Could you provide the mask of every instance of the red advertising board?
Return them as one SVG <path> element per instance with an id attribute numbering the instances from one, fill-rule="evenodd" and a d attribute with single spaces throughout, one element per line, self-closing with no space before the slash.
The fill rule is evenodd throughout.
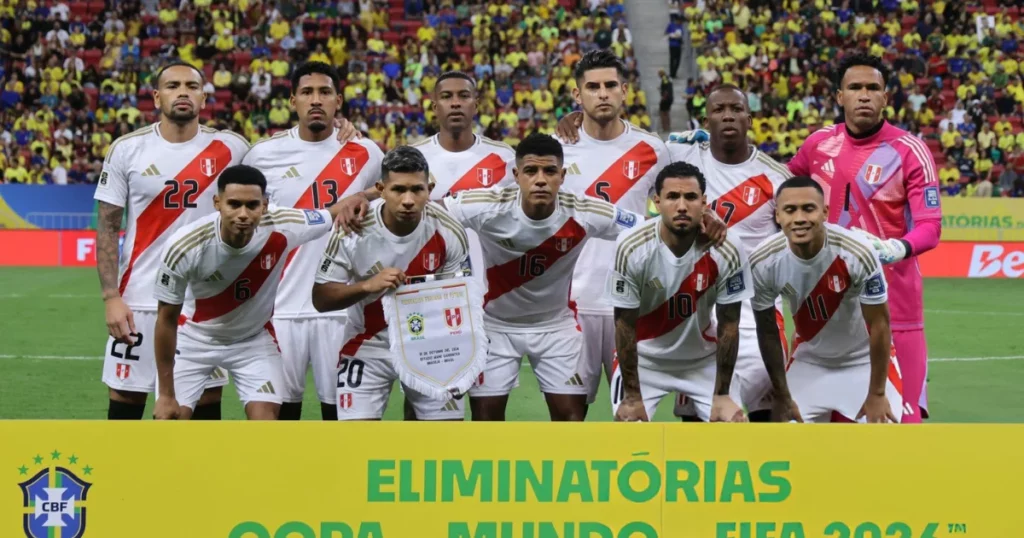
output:
<path id="1" fill-rule="evenodd" d="M 968 242 L 943 242 L 936 248 L 920 257 L 921 270 L 924 277 L 1001 278 L 1021 278 L 1024 274 L 1024 242 L 994 242 L 990 243 Z"/>

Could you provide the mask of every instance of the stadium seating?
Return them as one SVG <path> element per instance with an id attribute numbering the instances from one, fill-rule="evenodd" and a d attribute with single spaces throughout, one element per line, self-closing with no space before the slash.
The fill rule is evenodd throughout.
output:
<path id="1" fill-rule="evenodd" d="M 841 114 L 835 103 L 832 73 L 844 51 L 859 49 L 883 58 L 893 69 L 890 81 L 890 105 L 886 110 L 887 119 L 925 139 L 943 174 L 944 194 L 964 196 L 1024 196 L 1024 131 L 1021 112 L 1024 105 L 1024 19 L 1020 6 L 988 0 L 979 3 L 932 0 L 883 0 L 876 2 L 783 2 L 707 0 L 682 4 L 679 8 L 688 22 L 697 64 L 686 89 L 690 115 L 702 116 L 706 93 L 718 83 L 729 82 L 747 88 L 754 117 L 752 136 L 762 150 L 784 161 L 792 156 L 811 131 L 837 122 Z M 989 124 L 994 135 L 982 132 L 982 125 Z M 942 137 L 949 123 L 953 123 L 952 134 Z"/>
<path id="2" fill-rule="evenodd" d="M 436 127 L 428 103 L 435 79 L 441 72 L 458 68 L 475 74 L 481 89 L 479 127 L 487 136 L 513 144 L 532 131 L 554 132 L 557 118 L 574 109 L 569 72 L 578 52 L 594 46 L 594 29 L 611 28 L 625 17 L 622 0 L 326 0 L 306 3 L 305 14 L 270 0 L 195 0 L 179 10 L 176 0 L 119 1 L 116 13 L 102 1 L 34 0 L 0 0 L 0 43 L 5 51 L 0 57 L 0 181 L 31 183 L 61 182 L 58 165 L 66 170 L 69 182 L 94 182 L 109 144 L 118 136 L 154 121 L 157 115 L 151 92 L 151 75 L 163 64 L 178 57 L 195 65 L 206 74 L 210 99 L 201 116 L 206 125 L 238 131 L 253 142 L 292 124 L 271 119 L 287 108 L 290 68 L 311 58 L 331 63 L 341 70 L 345 115 L 385 149 L 432 135 Z M 629 118 L 639 124 L 650 126 L 643 91 L 629 93 Z M 616 50 L 635 72 L 636 60 L 630 47 L 620 47 Z M 252 83 L 261 70 L 270 76 L 269 93 Z"/>

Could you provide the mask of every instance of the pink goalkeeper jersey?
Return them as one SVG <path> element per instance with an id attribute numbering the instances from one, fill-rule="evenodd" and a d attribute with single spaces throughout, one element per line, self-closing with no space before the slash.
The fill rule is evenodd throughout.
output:
<path id="1" fill-rule="evenodd" d="M 817 131 L 810 136 L 788 165 L 794 175 L 811 176 L 822 185 L 829 205 L 829 222 L 848 228 L 860 228 L 883 239 L 898 238 L 910 244 L 912 251 L 906 260 L 885 266 L 885 276 L 890 285 L 891 328 L 895 330 L 913 330 L 923 328 L 922 280 L 917 256 L 935 247 L 938 243 L 941 231 L 941 213 L 938 181 L 932 154 L 923 141 L 912 134 L 885 122 L 877 133 L 862 139 L 850 137 L 843 123 Z"/>

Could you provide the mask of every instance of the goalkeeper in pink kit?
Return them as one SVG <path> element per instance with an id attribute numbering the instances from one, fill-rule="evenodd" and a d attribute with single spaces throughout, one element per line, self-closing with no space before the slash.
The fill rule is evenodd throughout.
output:
<path id="1" fill-rule="evenodd" d="M 829 222 L 848 228 L 858 228 L 871 236 L 883 264 L 889 286 L 892 338 L 902 371 L 904 403 L 903 423 L 918 423 L 926 412 L 927 347 L 924 335 L 922 281 L 917 256 L 937 246 L 941 232 L 941 213 L 938 182 L 934 160 L 925 143 L 914 135 L 884 121 L 882 113 L 887 104 L 886 84 L 888 71 L 878 58 L 858 54 L 848 56 L 839 63 L 837 100 L 844 110 L 845 123 L 819 130 L 809 137 L 788 165 L 793 174 L 813 177 L 822 185 L 829 208 Z"/>

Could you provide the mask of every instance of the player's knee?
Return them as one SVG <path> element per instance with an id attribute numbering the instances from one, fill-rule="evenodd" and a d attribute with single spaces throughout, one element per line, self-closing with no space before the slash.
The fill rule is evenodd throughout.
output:
<path id="1" fill-rule="evenodd" d="M 281 405 L 276 403 L 266 402 L 251 402 L 246 405 L 246 413 L 249 420 L 278 420 Z"/>
<path id="2" fill-rule="evenodd" d="M 497 397 L 470 397 L 470 402 L 471 416 L 473 421 L 506 421 L 505 415 L 507 400 L 507 396 L 499 396 Z"/>
<path id="3" fill-rule="evenodd" d="M 278 420 L 284 420 L 295 421 L 300 420 L 302 411 L 302 402 L 285 402 L 281 404 Z"/>
<path id="4" fill-rule="evenodd" d="M 337 408 L 334 404 L 330 404 L 320 403 L 322 419 L 324 421 L 338 421 L 338 413 Z M 283 407 L 282 409 L 282 415 L 283 413 Z"/>
<path id="5" fill-rule="evenodd" d="M 219 400 L 212 403 L 198 404 L 197 405 L 192 413 L 192 420 L 202 420 L 217 421 L 221 420 L 221 403 Z"/>
<path id="6" fill-rule="evenodd" d="M 570 421 L 577 422 L 581 422 L 585 420 L 587 407 L 585 395 L 568 395 L 550 394 L 545 396 L 548 402 L 549 412 L 551 420 L 555 422 Z"/>
<path id="7" fill-rule="evenodd" d="M 127 391 L 115 389 L 109 389 L 109 398 L 111 402 L 118 402 L 133 405 L 140 405 L 144 407 L 147 403 L 148 393 Z"/>
<path id="8" fill-rule="evenodd" d="M 112 399 L 109 401 L 108 414 L 108 420 L 142 420 L 145 410 L 145 400 L 140 404 L 129 403 Z"/>
<path id="9" fill-rule="evenodd" d="M 222 398 L 223 387 L 212 387 L 205 390 L 200 398 L 198 405 L 200 406 L 217 403 L 218 404 L 221 402 Z"/>

